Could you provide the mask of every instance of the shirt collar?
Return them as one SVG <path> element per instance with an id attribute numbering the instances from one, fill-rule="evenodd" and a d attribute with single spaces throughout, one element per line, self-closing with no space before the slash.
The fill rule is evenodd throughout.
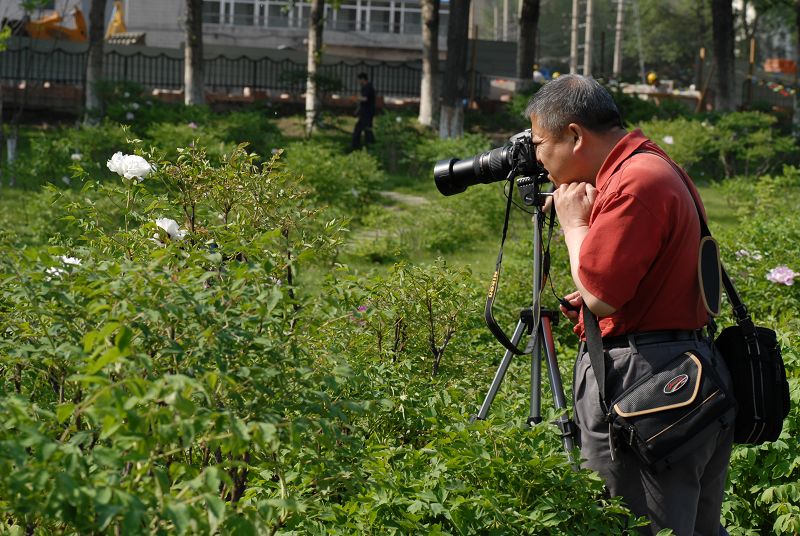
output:
<path id="1" fill-rule="evenodd" d="M 640 129 L 636 129 L 621 138 L 606 158 L 596 177 L 595 187 L 599 190 L 603 190 L 610 177 L 615 173 L 619 166 L 646 143 L 650 141 L 642 132 Z"/>

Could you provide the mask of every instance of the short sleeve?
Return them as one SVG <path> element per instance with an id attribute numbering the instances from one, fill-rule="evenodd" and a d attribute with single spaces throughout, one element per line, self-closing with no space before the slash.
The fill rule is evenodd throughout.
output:
<path id="1" fill-rule="evenodd" d="M 665 219 L 654 216 L 643 203 L 631 194 L 619 193 L 610 193 L 595 210 L 589 231 L 582 244 L 579 257 L 579 277 L 585 288 L 597 298 L 618 310 L 636 294 L 639 285 L 653 263 L 665 241 Z"/>

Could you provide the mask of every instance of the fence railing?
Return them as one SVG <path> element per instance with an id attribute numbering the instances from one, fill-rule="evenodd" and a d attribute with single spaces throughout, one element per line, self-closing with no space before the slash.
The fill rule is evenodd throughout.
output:
<path id="1" fill-rule="evenodd" d="M 232 92 L 247 87 L 253 90 L 279 91 L 295 94 L 302 93 L 305 88 L 306 64 L 287 59 L 277 60 L 266 57 L 256 58 L 246 56 L 232 57 L 220 55 L 204 59 L 204 82 L 207 90 Z M 322 63 L 319 72 L 319 82 L 323 93 L 357 93 L 359 89 L 356 76 L 361 72 L 366 72 L 379 94 L 385 97 L 414 98 L 419 96 L 421 77 L 421 62 L 372 62 L 362 61 L 351 63 L 342 61 L 334 63 Z M 73 52 L 57 49 L 46 52 L 24 46 L 19 48 L 10 48 L 0 54 L 0 79 L 8 83 L 45 83 L 81 86 L 85 84 L 87 53 L 83 51 Z M 124 53 L 112 50 L 105 53 L 103 78 L 112 82 L 133 82 L 150 89 L 154 88 L 175 90 L 183 87 L 183 58 L 164 53 L 146 54 L 142 52 Z M 479 99 L 488 93 L 489 79 L 478 72 L 468 74 L 474 77 L 474 98 Z"/>

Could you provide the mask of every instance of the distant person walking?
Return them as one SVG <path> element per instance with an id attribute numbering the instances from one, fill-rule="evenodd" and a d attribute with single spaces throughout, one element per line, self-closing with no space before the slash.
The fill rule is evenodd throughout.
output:
<path id="1" fill-rule="evenodd" d="M 362 131 L 364 134 L 364 144 L 368 145 L 375 142 L 372 126 L 375 113 L 376 93 L 366 73 L 362 72 L 357 75 L 358 82 L 361 86 L 360 95 L 356 114 L 358 118 L 353 132 L 351 149 L 355 150 L 360 149 L 362 145 L 361 140 Z"/>

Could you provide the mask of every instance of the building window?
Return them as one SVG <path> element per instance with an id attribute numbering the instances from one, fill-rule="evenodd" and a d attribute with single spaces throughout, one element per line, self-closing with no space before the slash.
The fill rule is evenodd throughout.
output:
<path id="1" fill-rule="evenodd" d="M 269 2 L 268 6 L 267 27 L 289 27 L 289 4 L 281 2 Z"/>
<path id="2" fill-rule="evenodd" d="M 418 0 L 344 0 L 336 10 L 328 3 L 325 7 L 325 26 L 330 30 L 347 32 L 390 33 L 413 35 L 421 33 L 421 12 Z M 307 28 L 311 4 L 307 1 L 287 0 L 203 0 L 203 22 L 214 24 L 276 28 Z M 448 10 L 443 8 L 440 12 L 440 35 L 446 34 L 446 29 Z"/>
<path id="3" fill-rule="evenodd" d="M 204 0 L 203 5 L 202 18 L 204 23 L 219 24 L 221 19 L 221 1 L 214 1 Z"/>
<path id="4" fill-rule="evenodd" d="M 235 0 L 233 4 L 233 24 L 240 26 L 250 26 L 254 25 L 255 19 L 255 9 L 254 0 Z"/>

